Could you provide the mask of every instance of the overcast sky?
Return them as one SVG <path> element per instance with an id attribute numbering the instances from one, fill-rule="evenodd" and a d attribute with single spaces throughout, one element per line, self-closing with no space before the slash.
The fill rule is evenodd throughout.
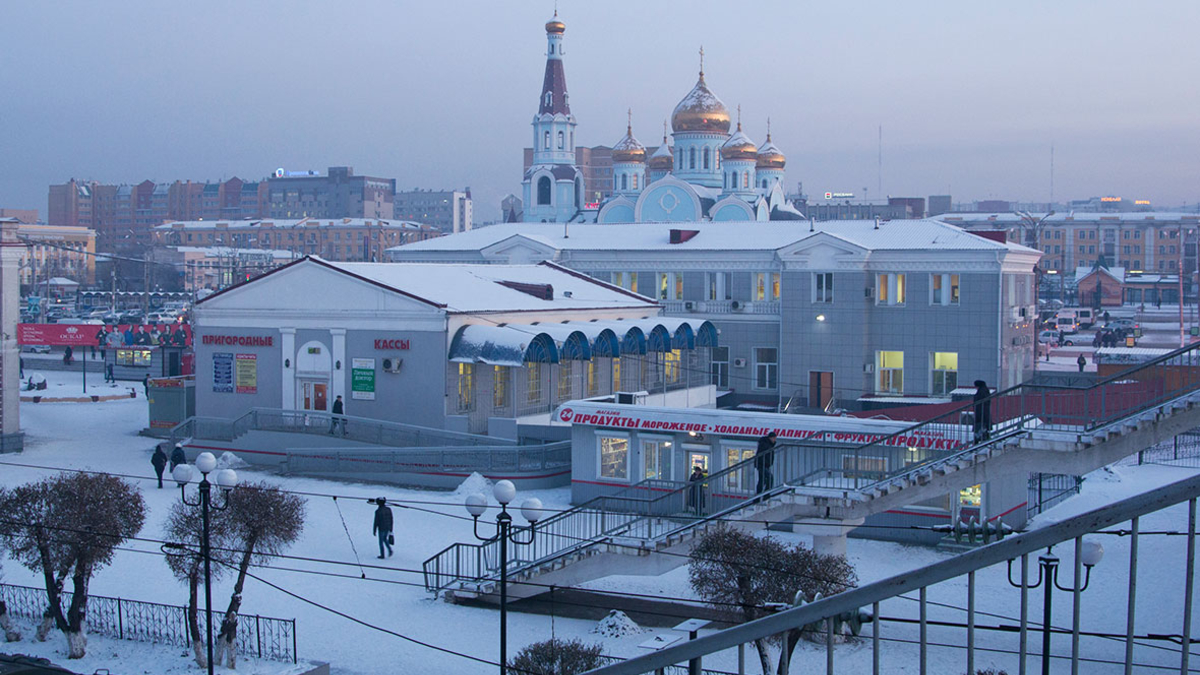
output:
<path id="1" fill-rule="evenodd" d="M 641 2 L 562 1 L 568 86 L 580 144 L 613 144 L 624 133 L 625 109 L 632 106 L 635 134 L 649 146 L 661 141 L 662 122 L 695 82 L 698 47 L 704 45 L 707 83 L 731 110 L 742 105 L 744 130 L 761 143 L 769 115 L 775 141 L 788 156 L 787 181 L 814 196 L 831 189 L 878 197 L 878 128 L 882 125 L 882 193 L 899 197 L 949 193 L 958 201 L 986 198 L 1046 200 L 1050 197 L 1050 148 L 1055 146 L 1054 196 L 1060 200 L 1114 194 L 1171 207 L 1200 198 L 1200 39 L 1200 2 L 1111 2 L 1095 0 L 1040 2 L 739 2 L 702 0 Z M 397 178 L 398 189 L 472 187 L 478 221 L 495 219 L 502 195 L 520 192 L 522 157 L 540 90 L 545 48 L 544 23 L 553 12 L 552 0 L 404 1 L 206 0 L 202 2 L 1 0 L 0 22 L 0 207 L 46 209 L 47 185 L 75 178 L 114 182 L 265 178 L 274 168 L 317 169 L 348 164 L 361 174 Z"/>

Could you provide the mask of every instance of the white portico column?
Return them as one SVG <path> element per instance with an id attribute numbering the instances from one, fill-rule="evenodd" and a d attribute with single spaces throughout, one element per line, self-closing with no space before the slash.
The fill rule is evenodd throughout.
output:
<path id="1" fill-rule="evenodd" d="M 287 410 L 296 408 L 295 381 L 296 356 L 295 345 L 295 328 L 280 328 L 281 408 Z"/>
<path id="2" fill-rule="evenodd" d="M 332 337 L 332 353 L 333 359 L 331 376 L 332 394 L 330 398 L 330 407 L 338 395 L 342 396 L 345 400 L 345 373 L 349 367 L 345 358 L 345 343 L 346 329 L 334 328 L 330 330 Z"/>

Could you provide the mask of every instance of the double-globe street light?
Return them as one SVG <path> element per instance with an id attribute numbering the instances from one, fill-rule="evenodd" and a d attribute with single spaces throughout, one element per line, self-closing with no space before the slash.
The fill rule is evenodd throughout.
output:
<path id="1" fill-rule="evenodd" d="M 203 452 L 198 455 L 195 461 L 195 469 L 200 472 L 201 478 L 198 487 L 198 500 L 189 502 L 185 487 L 191 482 L 193 475 L 193 467 L 185 463 L 176 466 L 171 475 L 180 487 L 182 501 L 187 505 L 201 508 L 202 524 L 201 554 L 204 564 L 204 578 L 206 609 L 206 629 L 207 671 L 209 675 L 214 674 L 213 652 L 210 531 L 210 510 L 226 510 L 229 506 L 229 493 L 236 486 L 238 479 L 236 471 L 228 468 L 217 471 L 215 478 L 217 486 L 223 491 L 224 501 L 220 506 L 213 504 L 211 498 L 212 484 L 207 477 L 216 469 L 217 461 L 211 452 Z"/>
<path id="2" fill-rule="evenodd" d="M 510 480 L 501 480 L 494 485 L 493 494 L 500 506 L 500 512 L 496 515 L 497 533 L 489 538 L 479 534 L 479 518 L 488 509 L 488 500 L 484 494 L 471 494 L 465 501 L 465 508 L 474 520 L 474 533 L 476 538 L 485 542 L 498 540 L 500 559 L 500 674 L 505 675 L 507 667 L 507 594 L 508 541 L 515 544 L 528 545 L 534 542 L 536 524 L 542 515 L 542 502 L 536 498 L 526 499 L 521 506 L 521 514 L 530 523 L 528 527 L 515 527 L 512 523 L 512 516 L 507 509 L 508 504 L 512 502 L 516 495 L 516 488 Z M 522 533 L 528 533 L 528 540 L 521 540 Z"/>
<path id="3" fill-rule="evenodd" d="M 1077 621 L 1079 616 L 1078 594 L 1086 590 L 1090 581 L 1090 571 L 1102 559 L 1104 552 L 1103 546 L 1097 541 L 1082 541 L 1076 549 L 1077 562 L 1082 564 L 1087 569 L 1082 585 L 1079 585 L 1077 566 L 1074 585 L 1079 586 L 1077 593 L 1074 587 L 1063 587 L 1058 581 L 1059 558 L 1049 549 L 1038 558 L 1039 565 L 1038 580 L 1030 585 L 1023 580 L 1015 583 L 1012 579 L 1012 560 L 1008 560 L 1008 582 L 1019 589 L 1024 584 L 1026 589 L 1034 589 L 1044 583 L 1042 654 L 1042 675 L 1049 675 L 1050 669 L 1051 641 L 1052 632 L 1051 623 L 1051 613 L 1054 588 L 1075 594 L 1075 615 Z"/>

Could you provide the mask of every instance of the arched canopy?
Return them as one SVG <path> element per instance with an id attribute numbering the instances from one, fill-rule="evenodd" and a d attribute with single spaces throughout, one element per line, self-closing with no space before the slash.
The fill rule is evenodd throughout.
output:
<path id="1" fill-rule="evenodd" d="M 570 327 L 565 324 L 538 324 L 530 326 L 530 330 L 536 330 L 550 337 L 556 342 L 561 360 L 590 360 L 592 356 L 592 348 L 591 343 L 587 336 L 580 330 Z"/>
<path id="2" fill-rule="evenodd" d="M 705 320 L 658 317 L 659 321 L 663 327 L 672 332 L 672 347 L 679 349 L 690 349 L 698 347 L 712 348 L 718 346 L 718 334 L 714 325 L 709 321 Z"/>
<path id="3" fill-rule="evenodd" d="M 656 324 L 651 329 L 648 335 L 647 342 L 647 350 L 653 352 L 670 352 L 672 349 L 672 339 L 671 332 L 666 329 L 662 324 Z"/>
<path id="4" fill-rule="evenodd" d="M 613 358 L 625 355 L 643 355 L 649 352 L 666 352 L 676 349 L 710 348 L 718 346 L 718 333 L 710 321 L 661 317 L 646 317 L 641 319 L 606 321 L 587 321 L 543 324 L 472 325 L 464 326 L 457 331 L 450 345 L 450 361 L 473 362 L 518 367 L 526 363 L 555 363 L 565 360 L 589 360 L 596 357 Z"/>
<path id="5" fill-rule="evenodd" d="M 645 354 L 647 351 L 647 342 L 645 334 L 642 329 L 635 325 L 631 325 L 626 330 L 621 339 L 621 354 Z"/>
<path id="6" fill-rule="evenodd" d="M 559 361 L 559 353 L 554 339 L 542 332 L 537 332 L 537 326 L 503 326 L 467 325 L 458 330 L 451 342 L 449 356 L 451 361 L 519 367 L 528 362 L 555 363 Z"/>

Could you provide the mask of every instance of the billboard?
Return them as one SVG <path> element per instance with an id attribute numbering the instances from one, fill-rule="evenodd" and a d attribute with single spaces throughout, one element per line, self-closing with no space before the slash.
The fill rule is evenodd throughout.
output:
<path id="1" fill-rule="evenodd" d="M 101 331 L 110 332 L 113 326 L 90 324 L 55 324 L 19 323 L 17 332 L 18 344 L 24 345 L 77 346 L 102 346 L 97 339 Z M 157 324 L 139 325 L 121 324 L 116 326 L 117 332 L 122 333 L 131 328 L 134 334 L 151 331 L 157 326 L 161 334 L 167 328 L 172 339 L 166 343 L 177 346 L 192 346 L 192 332 L 189 324 Z M 182 336 L 175 334 L 182 329 Z M 183 345 L 179 344 L 181 338 Z"/>

